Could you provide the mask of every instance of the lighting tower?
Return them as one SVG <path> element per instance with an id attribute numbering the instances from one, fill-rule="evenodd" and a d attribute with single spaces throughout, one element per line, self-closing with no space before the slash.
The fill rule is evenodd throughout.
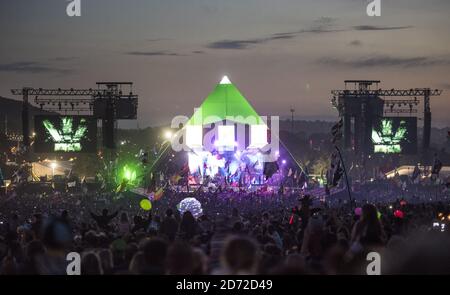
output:
<path id="1" fill-rule="evenodd" d="M 291 133 L 294 134 L 294 114 L 295 110 L 292 106 L 290 110 L 291 114 Z"/>

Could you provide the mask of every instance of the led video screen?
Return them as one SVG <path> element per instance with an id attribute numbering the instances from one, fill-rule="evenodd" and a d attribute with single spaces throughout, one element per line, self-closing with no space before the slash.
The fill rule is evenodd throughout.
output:
<path id="1" fill-rule="evenodd" d="M 373 146 L 373 153 L 398 154 L 413 154 L 417 152 L 417 118 L 413 117 L 383 117 L 376 120 L 373 126 L 371 138 Z"/>
<path id="2" fill-rule="evenodd" d="M 34 151 L 38 153 L 73 153 L 84 152 L 91 153 L 96 152 L 97 142 L 97 122 L 93 117 L 79 116 L 35 116 L 35 128 Z"/>

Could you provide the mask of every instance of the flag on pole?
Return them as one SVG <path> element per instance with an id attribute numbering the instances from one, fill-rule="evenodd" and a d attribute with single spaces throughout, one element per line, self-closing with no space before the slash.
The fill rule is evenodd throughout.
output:
<path id="1" fill-rule="evenodd" d="M 178 174 L 173 175 L 170 179 L 171 183 L 174 185 L 178 184 L 179 181 L 182 177 Z"/>
<path id="2" fill-rule="evenodd" d="M 435 154 L 435 158 L 432 170 L 432 175 L 435 175 L 435 177 L 439 177 L 439 174 L 441 170 L 443 165 L 439 158 Z"/>
<path id="3" fill-rule="evenodd" d="M 157 200 L 161 199 L 161 198 L 163 195 L 164 188 L 162 187 L 160 188 L 155 192 L 153 196 L 153 200 L 157 201 Z"/>
<path id="4" fill-rule="evenodd" d="M 341 118 L 332 128 L 332 134 L 333 136 L 337 134 L 339 132 L 343 125 L 343 119 Z"/>
<path id="5" fill-rule="evenodd" d="M 154 191 L 156 188 L 156 179 L 153 174 L 153 172 L 151 172 L 150 175 L 150 182 L 147 188 L 147 192 L 149 193 Z"/>
<path id="6" fill-rule="evenodd" d="M 335 163 L 332 163 L 331 168 L 331 179 L 330 186 L 332 187 L 336 187 L 339 183 L 342 177 L 344 172 L 342 164 L 340 158 L 336 158 Z"/>
<path id="7" fill-rule="evenodd" d="M 420 169 L 417 164 L 414 169 L 413 173 L 411 177 L 412 181 L 414 182 L 421 173 Z"/>
<path id="8" fill-rule="evenodd" d="M 343 126 L 343 120 L 342 118 L 332 127 L 331 131 L 332 137 L 333 135 L 332 142 L 333 143 L 335 143 L 342 138 L 342 132 L 341 130 Z"/>
<path id="9" fill-rule="evenodd" d="M 4 186 L 5 184 L 4 185 L 4 180 L 1 168 L 0 169 L 0 186 Z"/>
<path id="10" fill-rule="evenodd" d="M 127 179 L 123 179 L 120 185 L 117 187 L 116 192 L 116 193 L 120 193 L 124 191 L 127 185 L 128 181 Z"/>

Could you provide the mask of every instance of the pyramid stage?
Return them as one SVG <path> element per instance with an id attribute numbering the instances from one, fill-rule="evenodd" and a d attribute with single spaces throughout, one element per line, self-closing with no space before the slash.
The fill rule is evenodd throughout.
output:
<path id="1" fill-rule="evenodd" d="M 261 186 L 268 188 L 280 187 L 287 184 L 291 187 L 298 186 L 298 180 L 302 171 L 285 148 L 281 148 L 278 135 L 278 117 L 272 116 L 269 120 L 259 115 L 248 101 L 226 75 L 196 110 L 183 128 L 184 155 L 187 154 L 188 172 L 188 186 L 216 187 L 251 190 L 261 189 Z"/>

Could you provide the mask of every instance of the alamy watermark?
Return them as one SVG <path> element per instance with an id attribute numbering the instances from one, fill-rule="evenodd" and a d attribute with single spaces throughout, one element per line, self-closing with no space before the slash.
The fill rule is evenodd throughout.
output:
<path id="1" fill-rule="evenodd" d="M 69 17 L 80 16 L 81 16 L 81 0 L 70 0 L 68 6 L 67 4 L 66 12 Z"/>
<path id="2" fill-rule="evenodd" d="M 366 10 L 367 15 L 371 17 L 377 16 L 381 16 L 381 0 L 368 0 L 368 2 Z M 69 17 L 80 16 L 81 16 L 81 0 L 68 0 L 69 2 L 66 9 L 66 13 Z"/>
<path id="3" fill-rule="evenodd" d="M 366 11 L 367 15 L 371 17 L 377 16 L 381 16 L 381 0 L 370 0 L 367 6 Z"/>
<path id="4" fill-rule="evenodd" d="M 377 16 L 381 16 L 381 0 L 369 0 L 367 5 L 366 12 L 368 16 L 372 17 Z M 66 12 L 69 17 L 80 16 L 81 16 L 81 0 L 68 0 L 69 2 L 66 9 Z"/>
<path id="5" fill-rule="evenodd" d="M 66 257 L 66 262 L 67 260 L 68 264 L 66 268 L 66 274 L 69 275 L 81 275 L 81 257 L 79 253 L 75 252 L 69 252 Z"/>
<path id="6" fill-rule="evenodd" d="M 366 274 L 369 275 L 381 275 L 381 255 L 377 252 L 371 252 L 366 256 L 366 260 L 369 261 L 369 262 L 366 268 Z"/>

